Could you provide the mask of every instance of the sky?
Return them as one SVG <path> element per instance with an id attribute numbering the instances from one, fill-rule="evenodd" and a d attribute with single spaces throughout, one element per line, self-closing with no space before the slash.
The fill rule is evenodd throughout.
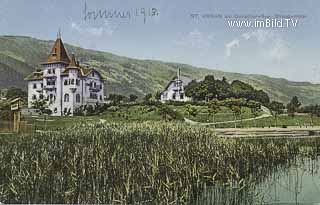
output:
<path id="1" fill-rule="evenodd" d="M 160 0 L 156 1 L 146 0 L 70 0 L 66 1 L 50 0 L 0 0 L 0 35 L 16 35 L 27 36 L 47 40 L 55 40 L 59 28 L 64 42 L 85 48 L 110 52 L 118 55 L 141 59 L 149 59 L 190 64 L 195 66 L 231 72 L 254 74 L 262 74 L 274 77 L 282 77 L 290 80 L 320 83 L 320 1 L 316 0 L 271 0 L 267 1 L 255 0 L 240 0 L 236 1 L 226 0 Z M 255 24 L 255 19 L 262 20 L 282 20 L 282 25 L 289 21 L 288 27 L 281 28 L 262 26 L 236 28 L 229 25 L 242 22 Z M 112 13 L 120 13 L 122 17 L 115 15 L 111 16 Z"/>

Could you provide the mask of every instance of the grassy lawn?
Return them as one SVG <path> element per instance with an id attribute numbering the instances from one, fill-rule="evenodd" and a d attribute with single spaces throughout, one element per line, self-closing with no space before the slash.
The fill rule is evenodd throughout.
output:
<path id="1" fill-rule="evenodd" d="M 310 116 L 308 115 L 298 115 L 294 117 L 292 117 L 285 115 L 280 115 L 282 116 L 278 116 L 277 123 L 277 127 L 299 126 L 305 127 L 307 124 L 308 126 L 312 125 Z M 268 118 L 264 118 L 256 120 L 256 127 L 262 127 L 260 128 L 267 127 L 275 127 L 275 118 L 273 117 L 266 117 Z M 249 121 L 237 122 L 237 127 L 255 127 L 255 123 L 252 119 L 252 121 Z M 215 126 L 218 128 L 222 128 L 235 127 L 235 123 L 225 123 L 227 124 L 222 124 Z M 313 125 L 316 126 L 320 126 L 320 117 L 314 117 L 313 120 Z"/>
<path id="2" fill-rule="evenodd" d="M 156 106 L 138 105 L 132 105 L 134 106 L 124 107 L 123 106 L 119 107 L 119 106 L 111 108 L 107 110 L 100 116 L 99 117 L 108 121 L 154 121 L 161 120 L 162 118 L 159 114 Z"/>
<path id="3" fill-rule="evenodd" d="M 96 121 L 100 118 L 97 116 L 82 116 L 64 117 L 60 117 L 46 116 L 45 120 L 43 116 L 38 116 L 40 117 L 30 117 L 23 119 L 26 120 L 27 120 L 29 124 L 31 124 L 35 125 L 36 130 L 54 129 L 63 128 L 69 127 L 80 123 L 83 122 L 98 122 Z"/>
<path id="4" fill-rule="evenodd" d="M 91 116 L 82 116 L 62 117 L 46 116 L 45 120 L 43 116 L 33 117 L 25 117 L 29 124 L 33 124 L 36 126 L 36 130 L 42 130 L 64 128 L 69 127 L 84 122 L 98 122 L 101 120 L 105 120 L 109 122 L 126 122 L 130 121 L 130 122 L 134 121 L 138 122 L 147 121 L 158 121 L 162 119 L 160 115 L 159 115 L 155 106 L 146 106 L 134 105 L 136 106 L 124 107 L 117 107 L 117 109 L 112 108 L 104 112 L 99 115 Z"/>
<path id="5" fill-rule="evenodd" d="M 193 106 L 197 108 L 198 112 L 199 113 L 195 116 L 191 116 L 187 114 L 185 106 L 171 106 L 171 107 L 184 115 L 185 117 L 194 121 L 207 123 L 208 122 L 213 122 L 213 118 L 209 114 L 209 112 L 207 106 Z M 222 106 L 221 105 L 220 110 L 216 115 L 215 113 L 215 122 L 233 121 L 235 118 L 233 112 L 227 107 Z M 253 118 L 254 116 L 251 112 L 249 108 L 243 106 L 242 111 L 242 119 Z M 263 112 L 261 112 L 257 115 L 259 115 L 263 114 Z"/>
<path id="6" fill-rule="evenodd" d="M 109 122 L 132 122 L 155 121 L 161 121 L 163 117 L 159 114 L 156 106 L 140 105 L 136 105 L 132 106 L 120 106 L 112 107 L 99 115 L 91 116 L 56 117 L 48 116 L 44 122 L 43 117 L 30 117 L 26 118 L 29 124 L 34 124 L 37 130 L 58 129 L 69 127 L 84 122 L 98 122 L 101 120 L 105 120 Z M 293 117 L 282 115 L 278 116 L 277 127 L 300 126 L 311 125 L 311 119 L 309 115 L 298 115 Z M 192 120 L 199 122 L 212 122 L 212 118 L 209 114 L 206 106 L 195 106 L 198 111 L 198 115 L 194 117 L 187 114 L 185 106 L 177 106 L 169 105 L 172 109 L 180 113 L 184 116 Z M 248 121 L 238 122 L 236 124 L 237 127 L 259 127 L 274 127 L 275 123 L 274 116 L 261 119 Z M 226 107 L 221 107 L 221 109 L 215 116 L 215 122 L 233 121 L 235 118 L 231 110 Z M 249 108 L 244 107 L 242 110 L 242 119 L 246 119 L 254 117 Z M 217 128 L 224 128 L 235 127 L 235 123 L 227 123 L 216 125 Z M 320 117 L 313 117 L 314 126 L 320 126 Z M 240 120 L 239 115 L 236 119 Z M 261 111 L 259 115 L 264 114 Z"/>

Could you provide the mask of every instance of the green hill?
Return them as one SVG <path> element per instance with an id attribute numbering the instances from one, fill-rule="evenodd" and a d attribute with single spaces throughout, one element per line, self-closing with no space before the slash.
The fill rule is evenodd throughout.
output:
<path id="1" fill-rule="evenodd" d="M 133 93 L 140 96 L 146 93 L 153 93 L 164 88 L 167 83 L 176 73 L 178 66 L 184 75 L 198 79 L 203 77 L 208 74 L 212 74 L 218 78 L 226 77 L 229 81 L 237 79 L 248 83 L 258 89 L 262 89 L 268 93 L 271 99 L 281 101 L 286 103 L 296 94 L 304 104 L 316 103 L 320 103 L 320 85 L 306 82 L 294 82 L 284 79 L 276 78 L 260 75 L 251 75 L 225 72 L 218 70 L 199 68 L 184 64 L 171 63 L 149 60 L 140 60 L 119 56 L 106 52 L 96 51 L 73 46 L 65 44 L 69 52 L 75 52 L 81 63 L 95 68 L 100 71 L 106 80 L 107 93 L 118 93 L 126 95 Z M 14 36 L 0 36 L 0 88 L 7 88 L 13 86 L 26 89 L 26 84 L 23 80 L 26 75 L 32 72 L 36 67 L 40 67 L 39 63 L 45 61 L 54 42 L 40 40 L 28 37 Z"/>

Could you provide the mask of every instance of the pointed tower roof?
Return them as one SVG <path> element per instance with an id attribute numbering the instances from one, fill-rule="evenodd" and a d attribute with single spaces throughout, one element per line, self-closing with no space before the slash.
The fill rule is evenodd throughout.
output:
<path id="1" fill-rule="evenodd" d="M 70 63 L 67 68 L 78 68 L 78 65 L 76 60 L 75 55 L 73 52 L 72 55 Z"/>
<path id="2" fill-rule="evenodd" d="M 59 34 L 58 34 L 57 38 L 51 51 L 48 57 L 47 63 L 59 62 L 63 62 L 67 64 L 71 63 L 70 62 L 70 59 L 68 54 L 61 39 L 61 35 Z"/>

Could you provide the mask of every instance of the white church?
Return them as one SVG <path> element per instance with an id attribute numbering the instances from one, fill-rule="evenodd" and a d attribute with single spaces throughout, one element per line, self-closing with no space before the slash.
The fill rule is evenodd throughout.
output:
<path id="1" fill-rule="evenodd" d="M 104 82 L 100 73 L 94 69 L 85 68 L 79 65 L 79 63 L 76 59 L 74 53 L 70 58 L 61 39 L 61 35 L 59 33 L 58 36 L 51 51 L 46 62 L 41 63 L 43 69 L 35 71 L 26 78 L 28 82 L 28 108 L 33 108 L 33 102 L 40 99 L 48 99 L 48 104 L 53 116 L 73 115 L 76 109 L 82 107 L 90 105 L 95 106 L 97 103 L 100 104 L 104 103 Z"/>
<path id="2" fill-rule="evenodd" d="M 178 69 L 177 75 L 174 79 L 169 82 L 165 89 L 165 90 L 160 93 L 160 98 L 161 102 L 172 101 L 177 101 L 184 102 L 189 101 L 192 99 L 191 98 L 186 96 L 185 94 L 184 87 L 190 83 L 193 80 L 189 78 L 181 75 L 180 69 Z"/>

